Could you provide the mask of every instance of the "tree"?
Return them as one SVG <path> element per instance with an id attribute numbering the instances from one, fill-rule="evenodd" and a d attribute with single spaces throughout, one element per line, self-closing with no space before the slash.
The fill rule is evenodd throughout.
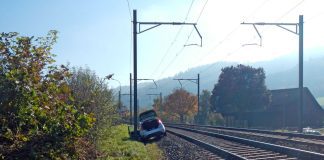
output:
<path id="1" fill-rule="evenodd" d="M 207 122 L 208 117 L 208 113 L 211 111 L 211 107 L 210 102 L 211 92 L 207 90 L 203 90 L 201 95 L 200 96 L 200 108 L 199 112 L 201 112 L 197 115 L 199 115 L 199 123 L 204 124 L 208 123 Z"/>
<path id="2" fill-rule="evenodd" d="M 235 67 L 234 66 L 223 68 L 219 78 L 218 83 L 214 87 L 211 98 L 211 102 L 213 109 L 222 113 L 246 112 L 255 111 L 260 111 L 265 109 L 270 102 L 270 93 L 267 89 L 265 85 L 265 74 L 263 68 L 254 68 L 240 64 Z"/>
<path id="3" fill-rule="evenodd" d="M 107 84 L 104 79 L 99 78 L 94 71 L 91 71 L 88 67 L 84 68 L 80 67 L 74 67 L 71 69 L 71 76 L 67 80 L 68 84 L 71 89 L 73 97 L 74 97 L 75 105 L 82 110 L 87 113 L 93 113 L 96 120 L 95 124 L 90 133 L 90 137 L 95 141 L 99 130 L 104 127 L 105 128 L 109 127 L 116 121 L 118 117 L 117 112 L 117 106 L 114 102 L 113 94 L 111 89 L 109 89 Z"/>
<path id="4" fill-rule="evenodd" d="M 185 117 L 190 117 L 194 116 L 197 112 L 198 108 L 197 104 L 197 97 L 194 95 L 182 89 L 176 89 L 178 90 L 174 90 L 170 95 L 169 94 L 166 98 L 164 105 L 163 104 L 166 114 L 169 116 L 174 117 L 174 116 L 178 117 L 180 122 L 183 123 L 185 122 Z"/>
<path id="5" fill-rule="evenodd" d="M 18 33 L 0 33 L 0 123 L 1 127 L 0 132 L 0 158 L 9 159 L 53 159 L 57 158 L 66 159 L 78 159 L 81 153 L 78 150 L 78 140 L 87 133 L 92 126 L 95 120 L 91 115 L 81 111 L 74 103 L 71 91 L 66 82 L 66 80 L 70 75 L 68 68 L 63 65 L 59 66 L 53 65 L 55 61 L 51 52 L 52 47 L 57 38 L 57 31 L 50 31 L 46 37 L 39 38 L 18 36 Z"/>
<path id="6" fill-rule="evenodd" d="M 157 114 L 161 117 L 163 112 L 162 102 L 160 101 L 163 101 L 159 98 L 155 98 L 153 101 L 153 105 L 152 105 L 154 110 L 155 110 Z"/>

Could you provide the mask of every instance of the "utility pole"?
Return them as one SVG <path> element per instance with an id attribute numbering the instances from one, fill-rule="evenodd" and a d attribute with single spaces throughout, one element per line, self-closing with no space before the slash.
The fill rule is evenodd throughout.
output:
<path id="1" fill-rule="evenodd" d="M 119 80 L 112 78 L 114 74 L 110 74 L 106 76 L 105 79 L 117 81 L 119 84 L 118 99 L 118 108 L 120 112 L 121 106 L 121 84 Z"/>
<path id="2" fill-rule="evenodd" d="M 132 124 L 132 118 L 131 105 L 131 99 L 130 100 L 130 124 Z M 128 93 L 124 94 L 121 94 L 122 96 L 127 95 L 132 95 L 130 94 L 126 94 Z M 131 98 L 131 96 L 129 97 Z"/>
<path id="3" fill-rule="evenodd" d="M 130 80 L 129 78 L 130 82 L 130 125 L 134 124 L 132 122 L 132 75 L 130 72 Z"/>
<path id="4" fill-rule="evenodd" d="M 195 29 L 199 36 L 201 40 L 200 46 L 202 46 L 202 37 L 198 30 L 196 26 L 196 23 L 192 23 L 176 22 L 138 22 L 137 19 L 137 11 L 135 10 L 133 10 L 133 57 L 134 55 L 133 60 L 134 69 L 133 67 L 134 77 L 134 135 L 135 137 L 133 138 L 137 139 L 138 133 L 137 126 L 138 128 L 137 117 L 138 108 L 137 89 L 137 34 L 140 34 L 144 32 L 159 26 L 162 25 L 192 25 Z M 144 30 L 142 30 L 140 29 L 141 25 L 154 25 Z M 137 23 L 139 26 L 139 30 L 137 30 Z"/>
<path id="5" fill-rule="evenodd" d="M 253 25 L 253 26 L 261 39 L 261 36 L 258 31 L 256 27 L 258 25 L 273 25 L 281 28 L 285 30 L 295 34 L 299 36 L 299 90 L 298 113 L 298 120 L 299 125 L 298 130 L 301 134 L 303 127 L 303 83 L 303 27 L 303 15 L 299 15 L 299 22 L 297 23 L 263 23 L 265 22 L 259 23 L 246 23 L 244 22 L 240 24 L 247 25 Z M 287 28 L 287 26 L 295 26 L 295 30 L 290 30 L 292 29 Z"/>
<path id="6" fill-rule="evenodd" d="M 163 109 L 162 111 L 162 103 L 163 105 L 162 100 L 162 92 L 160 92 L 160 111 L 162 114 Z"/>
<path id="7" fill-rule="evenodd" d="M 146 94 L 149 95 L 158 95 L 159 96 L 160 104 L 160 112 L 162 112 L 162 92 L 158 93 L 160 94 Z"/>
<path id="8" fill-rule="evenodd" d="M 299 128 L 299 132 L 302 133 L 303 131 L 303 22 L 303 15 L 300 15 L 299 18 L 299 111 L 300 109 L 299 116 L 299 124 L 300 124 Z"/>
<path id="9" fill-rule="evenodd" d="M 121 109 L 121 91 L 119 89 L 118 94 L 118 107 L 120 111 Z"/>
<path id="10" fill-rule="evenodd" d="M 198 74 L 197 81 L 197 93 L 198 107 L 198 115 L 200 115 L 200 74 Z"/>
<path id="11" fill-rule="evenodd" d="M 197 93 L 198 107 L 198 119 L 201 119 L 199 118 L 200 112 L 200 75 L 199 73 L 197 79 L 182 79 L 184 78 L 180 79 L 174 79 L 172 80 L 177 80 L 181 86 L 182 89 L 182 85 L 181 81 L 186 80 L 197 84 Z"/>
<path id="12" fill-rule="evenodd" d="M 134 82 L 134 122 L 134 135 L 133 135 L 136 140 L 138 137 L 138 133 L 137 129 L 138 125 L 137 120 L 137 104 L 138 106 L 137 99 L 137 14 L 136 10 L 133 10 L 133 59 L 134 63 L 133 61 Z"/>

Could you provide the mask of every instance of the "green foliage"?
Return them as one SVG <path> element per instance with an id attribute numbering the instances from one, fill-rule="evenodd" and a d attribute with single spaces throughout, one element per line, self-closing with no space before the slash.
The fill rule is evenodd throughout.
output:
<path id="1" fill-rule="evenodd" d="M 75 100 L 75 105 L 83 111 L 87 113 L 93 113 L 96 120 L 95 124 L 91 131 L 89 137 L 90 135 L 91 140 L 95 141 L 98 133 L 102 127 L 106 127 L 110 126 L 117 121 L 118 117 L 117 112 L 117 107 L 114 103 L 113 95 L 112 90 L 109 89 L 107 83 L 105 83 L 104 79 L 100 79 L 95 73 L 88 68 L 83 68 L 72 68 L 71 71 L 72 75 L 67 79 L 68 85 L 70 87 L 73 96 Z"/>
<path id="2" fill-rule="evenodd" d="M 224 125 L 225 122 L 223 117 L 220 113 L 210 112 L 209 112 L 205 122 L 205 124 L 210 125 L 215 125 L 220 126 Z"/>
<path id="3" fill-rule="evenodd" d="M 158 116 L 161 117 L 163 115 L 163 111 L 164 111 L 162 103 L 162 99 L 158 98 L 155 98 L 153 101 L 153 105 L 152 105 L 154 110 L 155 110 Z"/>
<path id="4" fill-rule="evenodd" d="M 264 110 L 270 102 L 270 93 L 267 89 L 265 85 L 265 74 L 263 68 L 253 68 L 249 66 L 237 65 L 235 68 L 234 66 L 223 68 L 221 74 L 220 74 L 218 82 L 215 86 L 212 92 L 211 101 L 214 110 L 223 113 L 246 112 L 257 111 Z"/>
<path id="5" fill-rule="evenodd" d="M 196 117 L 196 122 L 198 122 L 200 124 L 207 124 L 208 116 L 208 115 L 211 110 L 210 99 L 211 95 L 210 91 L 206 90 L 203 90 L 201 95 L 200 96 L 200 106 L 198 115 Z"/>
<path id="6" fill-rule="evenodd" d="M 102 132 L 103 134 L 99 136 L 99 147 L 100 151 L 105 153 L 105 156 L 104 156 L 99 159 L 114 159 L 127 160 L 131 159 L 138 160 L 145 160 L 161 159 L 162 157 L 162 153 L 159 149 L 157 145 L 155 143 L 144 145 L 143 143 L 135 141 L 129 139 L 128 130 L 126 125 L 120 125 L 111 127 L 103 128 L 102 127 Z"/>
<path id="7" fill-rule="evenodd" d="M 53 158 L 65 159 L 68 157 L 73 158 L 77 158 L 76 143 L 78 138 L 86 134 L 95 121 L 92 115 L 81 111 L 74 103 L 71 93 L 66 80 L 71 75 L 67 67 L 63 65 L 59 66 L 53 65 L 54 61 L 54 55 L 50 52 L 57 38 L 57 31 L 50 31 L 46 37 L 39 38 L 18 36 L 18 33 L 1 33 L 0 38 L 0 120 L 1 127 L 0 134 L 0 155 L 10 159 L 40 159 Z"/>

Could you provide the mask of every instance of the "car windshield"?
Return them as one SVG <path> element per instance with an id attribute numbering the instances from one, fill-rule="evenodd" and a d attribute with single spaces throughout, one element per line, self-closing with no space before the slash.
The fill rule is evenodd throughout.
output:
<path id="1" fill-rule="evenodd" d="M 140 121 L 144 121 L 143 120 L 148 118 L 151 117 L 157 117 L 157 115 L 155 111 L 153 110 L 149 110 L 151 111 L 148 111 L 141 113 L 139 117 Z"/>

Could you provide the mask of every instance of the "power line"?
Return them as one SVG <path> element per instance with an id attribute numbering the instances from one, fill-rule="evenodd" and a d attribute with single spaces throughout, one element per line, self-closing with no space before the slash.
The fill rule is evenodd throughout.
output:
<path id="1" fill-rule="evenodd" d="M 132 48 L 131 50 L 132 46 L 132 38 L 130 35 L 130 50 L 129 49 L 130 53 L 130 54 L 129 58 L 130 56 L 129 63 L 129 72 L 133 71 L 132 70 Z M 130 6 L 129 0 L 126 0 L 129 14 L 130 18 L 130 21 L 132 21 L 131 7 Z M 132 31 L 133 31 L 132 25 L 129 26 L 131 26 L 130 29 L 130 34 L 131 36 L 132 35 Z"/>
<path id="2" fill-rule="evenodd" d="M 132 19 L 131 9 L 130 5 L 129 0 L 125 0 L 127 1 L 127 4 L 129 12 L 130 19 Z"/>
<path id="3" fill-rule="evenodd" d="M 183 52 L 184 48 L 188 42 L 194 30 L 194 28 L 193 28 L 190 33 L 185 43 L 183 44 L 185 44 L 175 56 L 167 66 L 161 73 L 159 77 L 158 76 L 158 80 L 164 73 L 173 63 L 182 52 Z M 196 21 L 197 24 L 199 20 L 200 19 L 205 8 L 208 2 L 208 0 L 206 0 L 203 7 L 202 8 Z"/>
<path id="4" fill-rule="evenodd" d="M 163 63 L 165 59 L 168 54 L 169 52 L 170 54 L 170 51 L 177 39 L 183 27 L 184 26 L 181 26 L 176 35 L 174 39 L 171 43 L 167 50 L 166 51 L 157 67 L 155 68 L 151 75 L 151 77 L 155 74 L 160 67 L 162 63 Z"/>
<path id="5" fill-rule="evenodd" d="M 210 53 L 217 48 L 227 40 L 239 27 L 239 25 L 233 29 L 230 33 L 226 35 L 224 39 L 218 43 L 214 48 L 209 51 L 209 54 L 204 56 L 205 57 L 200 58 L 199 61 L 200 61 L 206 58 Z M 282 19 L 284 17 L 290 13 L 294 10 L 304 2 L 304 0 L 303 0 L 299 2 L 294 6 L 282 15 L 278 20 Z M 260 5 L 247 17 L 250 17 L 255 14 L 258 10 L 266 4 L 269 0 L 266 0 L 262 2 L 261 5 Z M 242 46 L 239 47 L 239 48 L 234 51 L 229 53 L 226 57 L 230 56 L 231 55 L 242 48 Z M 213 68 L 213 65 L 209 67 L 205 70 L 209 70 L 212 66 Z M 204 70 L 205 71 L 200 71 L 199 73 L 206 71 Z M 205 7 L 204 5 L 203 9 Z"/>
<path id="6" fill-rule="evenodd" d="M 204 59 L 212 53 L 212 51 L 213 51 L 220 46 L 226 41 L 239 29 L 240 25 L 239 23 L 235 28 L 228 33 L 221 41 L 210 50 L 208 51 L 208 55 L 206 55 L 199 59 L 199 61 L 203 60 Z M 247 18 L 251 17 L 252 16 L 259 10 L 267 3 L 271 0 L 264 0 L 258 7 L 251 12 Z M 173 59 L 172 60 L 167 67 L 161 74 L 162 76 L 165 71 L 165 70 L 169 68 L 170 65 L 174 62 L 178 55 L 182 52 L 184 48 L 182 48 L 178 53 L 177 51 L 176 57 Z M 243 46 L 240 46 L 240 47 L 226 54 L 226 57 L 228 57 L 230 56 L 239 50 L 243 48 Z M 208 1 L 209 0 L 207 0 L 204 5 L 197 19 L 197 23 L 198 22 L 205 8 Z M 204 72 L 212 68 L 217 62 L 206 69 L 199 72 L 200 73 Z M 184 84 L 185 87 L 188 84 Z M 188 37 L 187 41 L 189 39 Z M 161 77 L 160 75 L 159 79 Z M 190 64 L 192 64 L 191 62 Z"/>
<path id="7" fill-rule="evenodd" d="M 225 58 L 227 58 L 235 53 L 244 47 L 245 46 L 241 46 L 232 51 L 227 53 Z M 213 64 L 212 64 L 207 68 L 203 70 L 199 71 L 199 73 L 202 73 L 210 69 L 216 65 L 217 64 L 219 63 L 215 63 Z"/>
<path id="8" fill-rule="evenodd" d="M 188 17 L 194 2 L 194 0 L 192 0 L 192 1 L 186 15 L 185 20 L 186 22 L 188 18 Z"/>
<path id="9" fill-rule="evenodd" d="M 197 61 L 195 59 L 195 63 L 191 63 L 190 62 L 191 66 L 190 64 L 191 67 L 193 65 L 191 64 L 196 64 L 198 62 L 200 62 L 210 55 L 215 50 L 220 46 L 227 40 L 240 28 L 240 24 L 239 24 L 234 28 L 233 29 L 233 30 L 228 33 L 224 38 L 211 49 L 208 51 L 207 55 L 203 56 Z M 252 16 L 260 9 L 268 2 L 270 1 L 268 0 L 264 0 L 260 5 L 251 12 L 247 18 L 251 17 Z"/>
<path id="10" fill-rule="evenodd" d="M 254 12 L 253 10 L 250 15 L 249 14 L 247 18 L 251 17 L 260 9 L 267 3 L 271 0 L 264 0 L 255 10 L 254 8 Z"/>
<path id="11" fill-rule="evenodd" d="M 237 31 L 240 25 L 239 25 L 233 29 L 230 33 L 226 35 L 224 39 L 219 42 L 214 48 L 209 51 L 209 54 L 218 47 L 226 41 L 233 33 Z M 290 13 L 294 10 L 304 2 L 304 0 L 303 0 L 299 2 L 294 6 L 286 12 L 279 18 L 277 19 L 279 20 L 281 19 Z M 269 0 L 266 0 L 262 2 L 248 17 L 250 17 L 255 14 L 258 10 L 266 4 Z M 226 56 L 227 57 L 228 57 L 232 55 L 236 52 L 243 48 L 243 46 L 241 46 L 231 52 L 227 53 Z M 215 64 L 213 64 L 206 69 L 200 71 L 199 73 L 205 72 L 206 71 L 210 69 L 215 66 L 216 62 Z M 199 61 L 206 58 L 207 56 L 207 55 L 202 58 L 199 59 Z M 185 86 L 188 84 L 183 85 Z"/>
<path id="12" fill-rule="evenodd" d="M 304 2 L 304 0 L 303 0 L 299 2 L 294 6 L 286 12 L 279 18 L 277 19 L 279 20 L 281 19 L 290 13 L 294 10 Z M 256 13 L 260 8 L 266 4 L 269 0 L 265 0 L 262 4 L 251 13 L 251 15 L 249 15 L 249 17 Z M 229 53 L 229 54 L 226 55 L 226 57 L 228 57 L 236 52 L 242 48 L 244 47 L 242 46 L 240 47 L 234 51 Z M 216 64 L 218 63 L 216 63 L 212 65 L 211 66 L 204 70 L 199 72 L 200 73 L 204 72 L 208 70 L 214 66 Z M 220 43 L 220 44 L 213 48 L 216 48 L 222 44 L 223 42 Z M 233 32 L 236 30 L 234 29 L 232 32 Z M 230 35 L 233 33 L 228 34 Z M 225 40 L 227 39 L 226 37 Z"/>
<path id="13" fill-rule="evenodd" d="M 306 20 L 305 21 L 304 23 L 312 21 L 317 18 L 323 15 L 324 15 L 324 12 L 320 12 L 322 13 L 318 13 L 312 16 Z"/>
<path id="14" fill-rule="evenodd" d="M 184 50 L 184 47 L 183 47 L 179 50 L 181 51 L 178 51 L 173 59 L 169 62 L 167 66 L 161 73 L 158 78 L 159 79 L 165 72 L 173 63 L 175 61 L 179 54 L 180 53 Z"/>
<path id="15" fill-rule="evenodd" d="M 211 54 L 213 50 L 214 50 L 220 46 L 227 40 L 239 29 L 240 25 L 239 23 L 234 29 L 230 32 L 215 46 L 209 51 L 209 54 L 199 59 L 199 61 L 203 60 L 204 59 L 210 54 Z M 266 4 L 269 0 L 265 0 L 247 17 L 249 17 L 253 16 L 256 12 Z M 240 46 L 240 47 L 226 54 L 226 57 L 228 57 L 230 56 L 242 48 L 244 47 L 242 46 Z M 197 19 L 197 23 L 198 22 L 208 1 L 209 0 L 207 0 L 204 5 Z M 216 63 L 204 70 L 200 71 L 198 72 L 201 73 L 202 73 L 210 69 L 215 66 Z M 176 57 L 172 60 L 164 71 L 170 67 L 170 66 L 176 58 L 178 54 L 176 54 Z M 184 48 L 182 48 L 178 53 L 183 51 Z M 163 75 L 164 72 L 163 71 L 159 78 Z M 184 84 L 185 87 L 188 84 Z M 188 38 L 186 42 L 188 41 L 189 37 Z"/>
<path id="16" fill-rule="evenodd" d="M 208 0 L 206 0 L 206 1 L 201 11 L 200 12 L 200 13 L 197 19 L 196 23 L 198 23 L 199 20 L 208 2 Z"/>
<path id="17" fill-rule="evenodd" d="M 167 66 L 161 73 L 159 77 L 159 78 L 164 74 L 167 69 L 168 71 L 168 69 L 174 62 L 177 58 L 183 51 L 185 48 L 185 46 L 183 46 L 176 54 L 175 56 L 170 62 Z M 192 29 L 185 43 L 186 45 L 187 43 L 189 40 L 189 39 L 191 36 L 193 32 L 193 31 Z"/>
<path id="18" fill-rule="evenodd" d="M 197 17 L 196 23 L 198 23 L 203 12 L 208 2 L 208 0 L 206 0 L 203 7 L 200 12 L 198 18 Z M 194 29 L 193 27 L 185 43 L 184 47 L 185 47 L 191 36 Z"/>
<path id="19" fill-rule="evenodd" d="M 304 0 L 301 0 L 301 1 L 297 3 L 297 4 L 287 11 L 279 18 L 276 20 L 278 21 L 285 17 L 286 16 L 294 10 L 304 2 Z"/>
<path id="20" fill-rule="evenodd" d="M 160 62 L 156 68 L 154 70 L 151 75 L 152 78 L 153 76 L 157 71 L 160 67 L 161 65 L 164 61 L 166 57 L 175 43 L 177 40 L 183 28 L 183 26 L 181 26 L 177 32 L 176 36 L 174 38 L 174 40 L 173 40 L 164 54 Z M 192 0 L 192 1 L 188 10 L 184 21 L 186 21 L 188 17 L 191 10 L 192 6 L 194 2 L 194 0 Z"/>
<path id="21" fill-rule="evenodd" d="M 230 32 L 218 43 L 211 49 L 208 51 L 207 55 L 203 56 L 197 61 L 196 62 L 196 63 L 201 61 L 203 60 L 212 53 L 213 53 L 214 49 L 215 50 L 220 46 L 227 40 L 238 30 L 240 26 L 238 25 Z"/>

